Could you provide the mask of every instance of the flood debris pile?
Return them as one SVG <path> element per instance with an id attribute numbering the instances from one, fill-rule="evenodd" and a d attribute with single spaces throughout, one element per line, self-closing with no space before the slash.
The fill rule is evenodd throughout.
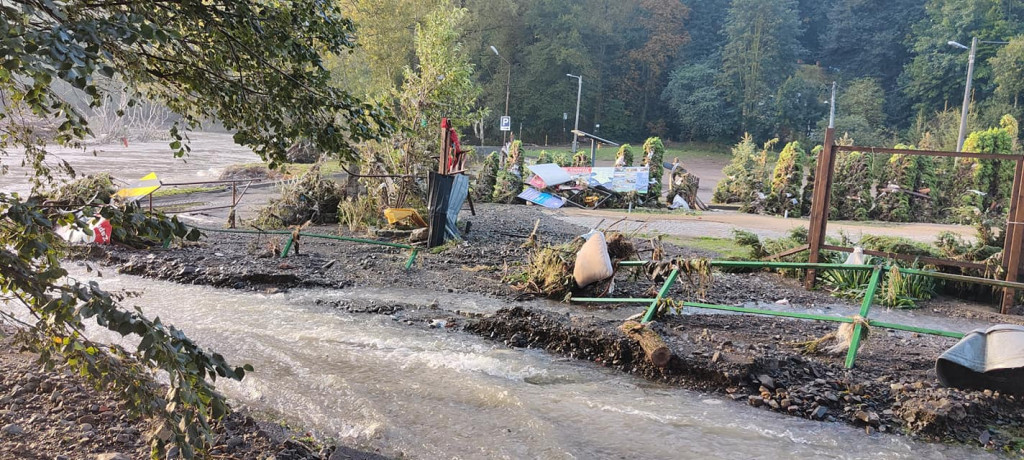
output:
<path id="1" fill-rule="evenodd" d="M 491 201 L 501 203 L 516 203 L 529 202 L 554 209 L 567 205 L 582 208 L 630 208 L 638 206 L 662 207 L 664 167 L 672 167 L 678 183 L 668 198 L 673 210 L 681 206 L 671 204 L 683 200 L 685 209 L 706 209 L 696 196 L 700 179 L 685 170 L 678 161 L 672 165 L 664 164 L 665 147 L 659 138 L 651 137 L 644 144 L 645 153 L 639 166 L 634 166 L 633 150 L 628 144 L 622 145 L 616 154 L 614 165 L 605 167 L 592 164 L 592 152 L 580 150 L 570 157 L 567 153 L 552 154 L 542 150 L 534 163 L 527 165 L 522 161 L 524 154 L 520 140 L 509 145 L 507 162 L 497 164 L 489 156 L 480 166 L 474 189 L 478 201 Z"/>
<path id="2" fill-rule="evenodd" d="M 55 206 L 71 208 L 85 205 L 110 203 L 117 189 L 111 176 L 105 172 L 81 177 L 77 179 L 60 185 L 46 195 L 46 204 Z"/>
<path id="3" fill-rule="evenodd" d="M 302 140 L 292 145 L 286 152 L 286 158 L 289 163 L 312 164 L 316 162 L 321 158 L 321 154 L 312 143 L 307 140 Z"/>
<path id="4" fill-rule="evenodd" d="M 524 293 L 561 300 L 570 294 L 576 286 L 573 276 L 576 254 L 584 244 L 584 240 L 579 237 L 569 242 L 557 245 L 543 245 L 533 250 L 529 256 L 525 268 L 520 272 L 505 276 L 505 281 L 511 284 L 516 289 Z"/>
<path id="5" fill-rule="evenodd" d="M 256 217 L 252 219 L 251 224 L 261 228 L 280 228 L 288 226 L 297 225 L 310 221 L 314 223 L 333 223 L 338 221 L 337 210 L 344 197 L 344 190 L 342 186 L 333 180 L 322 176 L 320 170 L 320 164 L 315 164 L 296 181 L 283 186 L 281 196 L 273 200 L 265 207 L 258 211 Z"/>
<path id="6" fill-rule="evenodd" d="M 870 326 L 866 320 L 859 316 L 854 316 L 854 323 L 841 323 L 835 331 L 829 332 L 821 337 L 807 341 L 797 342 L 792 344 L 801 348 L 804 353 L 809 354 L 816 354 L 821 353 L 833 355 L 841 355 L 846 354 L 852 344 L 855 331 L 855 325 L 860 324 L 861 328 L 858 350 L 864 346 L 870 335 Z"/>
<path id="7" fill-rule="evenodd" d="M 872 346 L 870 363 L 851 373 L 834 360 L 802 355 L 795 345 L 783 343 L 779 331 L 786 328 L 793 337 L 816 335 L 824 325 L 770 318 L 738 322 L 728 316 L 689 315 L 646 324 L 616 322 L 583 315 L 561 315 L 515 307 L 502 310 L 466 327 L 470 331 L 514 347 L 536 348 L 618 369 L 652 380 L 720 394 L 732 400 L 766 410 L 817 421 L 847 423 L 869 433 L 902 433 L 1014 451 L 1023 421 L 1020 398 L 987 390 L 969 391 L 938 387 L 929 371 L 930 359 L 921 356 L 920 349 L 900 346 L 901 338 L 885 334 Z M 635 333 L 646 330 L 656 333 L 670 354 L 664 365 L 657 365 Z M 924 347 L 930 350 L 941 348 L 941 341 L 928 341 Z"/>
<path id="8" fill-rule="evenodd" d="M 218 177 L 218 180 L 226 181 L 231 180 L 279 180 L 285 178 L 285 174 L 278 170 L 270 169 L 262 163 L 258 164 L 246 164 L 232 165 L 225 168 Z"/>
<path id="9" fill-rule="evenodd" d="M 614 288 L 614 277 L 619 262 L 637 257 L 637 250 L 627 236 L 619 232 L 594 230 L 563 244 L 545 245 L 540 243 L 535 226 L 523 247 L 532 248 L 522 269 L 505 275 L 504 281 L 523 294 L 544 297 L 559 300 L 568 300 L 571 296 L 584 293 L 598 295 L 609 294 Z"/>

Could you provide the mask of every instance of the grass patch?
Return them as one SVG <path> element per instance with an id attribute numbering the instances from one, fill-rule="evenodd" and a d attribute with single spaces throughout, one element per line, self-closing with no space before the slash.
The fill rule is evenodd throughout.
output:
<path id="1" fill-rule="evenodd" d="M 172 187 L 162 188 L 152 193 L 154 198 L 176 196 L 194 193 L 199 193 L 221 191 L 226 190 L 226 186 L 221 185 L 221 186 Z"/>
<path id="2" fill-rule="evenodd" d="M 728 147 L 724 145 L 707 143 L 689 142 L 666 145 L 663 161 L 671 163 L 677 157 L 684 162 L 688 159 L 711 156 L 727 158 L 730 154 Z M 545 147 L 535 147 L 531 146 L 525 150 L 525 156 L 535 160 L 543 149 L 553 156 L 560 154 L 571 155 L 571 148 L 557 146 Z M 619 147 L 607 145 L 597 149 L 596 157 L 598 161 L 614 161 Z M 642 158 L 641 143 L 634 144 L 634 165 L 640 165 Z M 589 153 L 590 143 L 581 141 L 578 149 Z"/>
<path id="3" fill-rule="evenodd" d="M 314 164 L 288 163 L 284 163 L 276 171 L 270 171 L 267 167 L 265 163 L 255 162 L 257 163 L 246 163 L 231 165 L 220 178 L 224 180 L 235 178 L 230 173 L 237 171 L 247 177 L 251 177 L 277 179 L 290 179 L 300 177 L 307 173 Z M 337 161 L 324 161 L 320 167 L 320 174 L 323 176 L 330 176 L 344 172 L 342 168 L 343 165 Z"/>
<path id="4" fill-rule="evenodd" d="M 162 212 L 169 213 L 183 212 L 196 207 L 202 206 L 207 204 L 206 202 L 194 201 L 195 202 L 177 203 L 173 204 L 164 206 L 156 206 L 154 207 Z"/>
<path id="5" fill-rule="evenodd" d="M 665 236 L 664 240 L 677 246 L 704 250 L 718 254 L 718 259 L 749 259 L 750 255 L 749 247 L 741 245 L 731 238 L 707 237 L 687 237 Z"/>

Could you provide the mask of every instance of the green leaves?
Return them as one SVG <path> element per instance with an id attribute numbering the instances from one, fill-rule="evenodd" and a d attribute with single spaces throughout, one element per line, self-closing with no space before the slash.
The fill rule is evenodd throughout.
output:
<path id="1" fill-rule="evenodd" d="M 212 119 L 244 135 L 238 138 L 268 161 L 283 161 L 286 148 L 299 138 L 309 138 L 318 149 L 344 159 L 353 157 L 352 144 L 389 134 L 391 118 L 378 107 L 366 105 L 345 91 L 329 86 L 330 74 L 323 67 L 321 53 L 338 53 L 352 47 L 353 25 L 333 2 L 302 0 L 264 4 L 257 8 L 242 0 L 217 3 L 191 2 L 171 7 L 163 2 L 136 1 L 105 6 L 74 0 L 43 7 L 33 3 L 0 10 L 4 19 L 0 58 L 0 89 L 13 100 L 21 101 L 30 112 L 61 119 L 55 139 L 64 144 L 76 142 L 89 132 L 84 117 L 48 84 L 52 80 L 61 80 L 87 94 L 92 108 L 102 105 L 105 94 L 92 77 L 119 78 L 140 91 L 141 97 L 160 103 L 183 116 L 185 128 L 197 127 L 200 119 Z M 172 148 L 178 156 L 188 153 L 188 143 L 180 143 Z M 17 140 L 0 140 L 0 149 Z"/>
<path id="2" fill-rule="evenodd" d="M 222 417 L 228 408 L 206 379 L 218 376 L 240 380 L 252 366 L 231 367 L 221 355 L 204 350 L 177 329 L 146 318 L 139 309 L 127 310 L 118 304 L 126 295 L 104 292 L 94 281 L 87 284 L 65 279 L 67 273 L 59 264 L 65 245 L 53 232 L 53 221 L 69 222 L 67 215 L 55 219 L 43 212 L 36 200 L 23 201 L 16 196 L 0 193 L 0 295 L 18 299 L 1 305 L 0 316 L 12 315 L 10 309 L 19 305 L 29 310 L 38 320 L 28 332 L 28 344 L 40 353 L 40 359 L 50 366 L 61 360 L 74 372 L 87 377 L 98 387 L 109 389 L 122 396 L 131 412 L 163 418 L 168 426 L 174 427 L 172 440 L 186 457 L 208 447 L 209 417 Z M 199 238 L 196 229 L 189 229 L 175 219 L 148 215 L 133 204 L 123 207 L 105 206 L 100 210 L 115 226 L 115 236 L 136 244 L 157 243 L 169 238 Z M 133 353 L 116 346 L 102 346 L 81 335 L 85 320 L 92 318 L 101 326 L 125 336 L 136 335 L 141 340 Z M 161 398 L 151 372 L 157 369 L 168 373 L 170 390 L 166 398 Z M 55 202 L 75 196 L 54 194 Z M 167 447 L 158 441 L 157 451 Z"/>

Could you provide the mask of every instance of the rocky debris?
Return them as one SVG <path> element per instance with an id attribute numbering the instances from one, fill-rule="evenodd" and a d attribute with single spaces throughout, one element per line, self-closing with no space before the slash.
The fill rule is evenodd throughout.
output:
<path id="1" fill-rule="evenodd" d="M 21 426 L 17 424 L 12 423 L 3 426 L 0 430 L 0 433 L 7 435 L 11 435 L 15 436 L 23 434 L 25 430 Z"/>
<path id="2" fill-rule="evenodd" d="M 131 457 L 122 453 L 102 453 L 95 456 L 95 460 L 131 460 Z"/>

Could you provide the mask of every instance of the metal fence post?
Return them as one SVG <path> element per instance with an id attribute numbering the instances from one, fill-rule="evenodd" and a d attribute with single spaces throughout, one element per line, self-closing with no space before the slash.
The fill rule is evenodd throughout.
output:
<path id="1" fill-rule="evenodd" d="M 873 271 L 863 300 L 860 312 L 860 316 L 866 323 L 871 304 L 875 295 L 883 270 L 882 266 L 876 266 Z M 853 334 L 850 345 L 845 364 L 847 369 L 853 368 L 860 343 L 860 337 L 863 330 L 863 323 L 860 321 L 854 323 Z"/>

